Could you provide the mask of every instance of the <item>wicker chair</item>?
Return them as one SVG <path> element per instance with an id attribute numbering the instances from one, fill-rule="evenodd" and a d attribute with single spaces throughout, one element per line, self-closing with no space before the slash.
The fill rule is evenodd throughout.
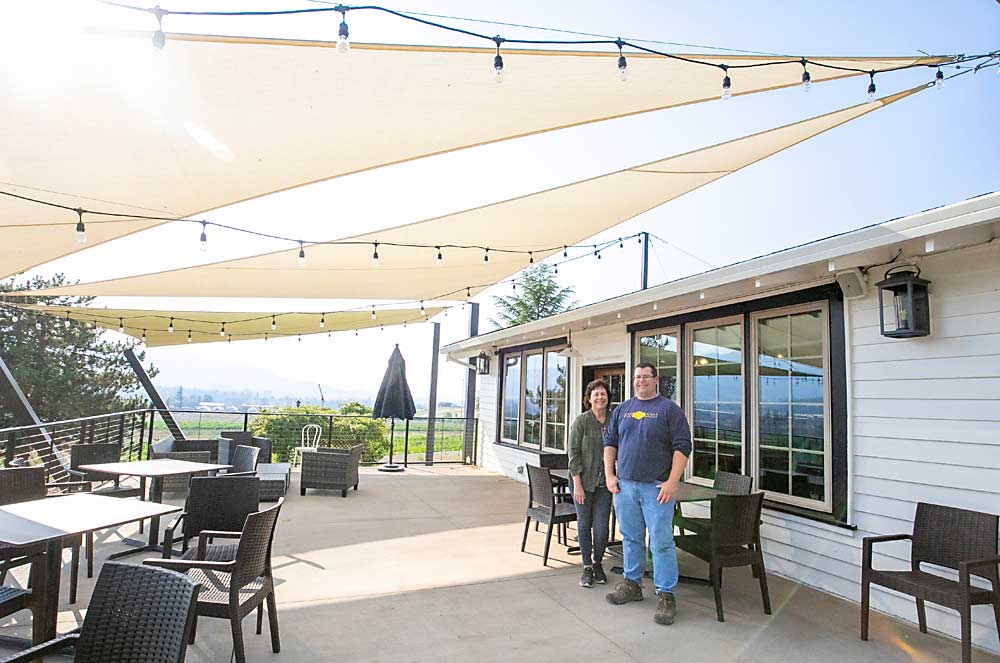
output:
<path id="1" fill-rule="evenodd" d="M 722 471 L 717 471 L 713 484 L 713 489 L 721 492 L 730 494 L 747 495 L 751 493 L 753 481 L 752 477 L 740 474 Z M 674 524 L 682 533 L 687 530 L 697 533 L 706 533 L 711 526 L 711 518 L 695 518 L 684 516 L 681 509 L 681 505 L 679 502 L 675 507 Z"/>
<path id="2" fill-rule="evenodd" d="M 255 476 L 258 462 L 258 458 L 261 450 L 257 447 L 241 445 L 237 445 L 232 453 L 230 459 L 231 468 L 219 475 L 228 477 L 247 476 L 251 477 Z"/>
<path id="3" fill-rule="evenodd" d="M 144 560 L 144 564 L 184 571 L 202 587 L 197 603 L 196 616 L 230 619 L 236 663 L 246 663 L 242 632 L 242 619 L 257 608 L 257 634 L 261 633 L 264 604 L 267 604 L 272 650 L 276 653 L 280 651 L 280 646 L 271 560 L 273 536 L 283 498 L 275 506 L 249 515 L 241 532 L 204 531 L 199 534 L 199 559 Z M 204 559 L 208 538 L 237 538 L 239 542 L 233 561 L 209 561 Z M 193 643 L 196 629 L 196 623 L 190 634 Z"/>
<path id="4" fill-rule="evenodd" d="M 998 554 L 998 523 L 1000 519 L 997 515 L 926 503 L 917 503 L 912 533 L 867 537 L 863 541 L 861 611 L 861 640 L 868 640 L 870 597 L 870 584 L 876 584 L 915 598 L 920 632 L 927 633 L 925 600 L 958 611 L 961 619 L 961 643 L 963 663 L 971 662 L 971 605 L 992 605 L 998 633 L 1000 629 L 1000 558 Z M 873 544 L 903 540 L 911 541 L 911 569 L 901 571 L 877 570 L 872 567 Z M 921 570 L 921 562 L 956 570 L 959 577 L 957 581 Z M 972 585 L 969 580 L 973 574 L 990 581 L 992 590 Z"/>
<path id="5" fill-rule="evenodd" d="M 109 562 L 104 565 L 95 586 L 81 629 L 36 646 L 5 659 L 5 663 L 28 663 L 57 653 L 69 647 L 75 647 L 73 662 L 81 663 L 183 663 L 194 622 L 195 608 L 199 588 L 195 582 L 183 574 L 145 567 Z"/>
<path id="6" fill-rule="evenodd" d="M 179 541 L 182 545 L 183 559 L 189 551 L 189 540 L 208 530 L 238 531 L 242 529 L 248 515 L 258 510 L 260 479 L 250 476 L 224 477 L 195 477 L 191 479 L 189 492 L 183 512 L 169 524 L 164 533 L 164 543 L 163 558 L 170 559 L 173 553 L 173 544 Z"/>
<path id="7" fill-rule="evenodd" d="M 0 468 L 0 505 L 44 499 L 48 496 L 48 490 L 56 488 L 63 490 L 89 490 L 90 486 L 89 482 L 70 482 L 46 483 L 46 469 L 41 466 Z M 4 581 L 9 570 L 31 563 L 44 553 L 44 544 L 33 546 L 0 546 L 0 584 Z M 63 538 L 63 548 L 71 548 L 71 564 L 69 598 L 71 604 L 76 603 L 79 572 L 80 550 L 82 539 L 81 535 L 72 535 Z"/>
<path id="8" fill-rule="evenodd" d="M 304 496 L 307 488 L 317 489 L 340 490 L 342 497 L 346 497 L 348 488 L 352 487 L 357 490 L 359 482 L 358 468 L 365 445 L 359 444 L 347 449 L 320 447 L 313 451 L 307 451 L 302 454 L 300 486 L 300 494 Z"/>
<path id="9" fill-rule="evenodd" d="M 223 431 L 219 433 L 220 440 L 223 438 L 231 440 L 230 451 L 237 445 L 252 446 L 260 449 L 260 462 L 267 463 L 271 463 L 272 453 L 272 447 L 269 438 L 265 437 L 254 436 L 250 431 Z M 232 461 L 222 460 L 219 463 L 226 463 Z"/>
<path id="10" fill-rule="evenodd" d="M 758 544 L 759 536 L 760 515 L 763 502 L 763 493 L 759 492 L 748 495 L 720 495 L 713 500 L 710 527 L 708 533 L 684 534 L 675 537 L 675 546 L 709 563 L 709 578 L 714 592 L 718 621 L 724 622 L 723 604 L 721 592 L 722 580 L 722 570 L 729 567 L 752 566 L 759 583 L 764 612 L 770 616 L 771 609 L 762 553 Z"/>
<path id="11" fill-rule="evenodd" d="M 543 552 L 543 566 L 547 565 L 552 533 L 554 526 L 563 526 L 578 519 L 574 505 L 560 500 L 553 485 L 551 473 L 549 468 L 527 465 L 529 484 L 529 499 L 522 541 L 521 552 L 524 552 L 531 519 L 548 525 Z M 562 536 L 566 537 L 564 529 L 556 531 L 562 531 Z"/>
<path id="12" fill-rule="evenodd" d="M 180 451 L 158 452 L 150 452 L 150 459 L 160 459 L 162 458 L 203 463 L 211 463 L 211 455 L 209 451 Z M 209 473 L 197 473 L 190 475 L 182 475 L 162 477 L 158 480 L 162 481 L 162 488 L 164 492 L 186 492 L 188 489 L 190 478 L 194 476 L 205 476 Z"/>

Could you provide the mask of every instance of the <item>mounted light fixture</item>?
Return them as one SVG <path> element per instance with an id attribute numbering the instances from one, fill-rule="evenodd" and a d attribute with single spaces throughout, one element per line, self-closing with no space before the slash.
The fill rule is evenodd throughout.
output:
<path id="1" fill-rule="evenodd" d="M 880 329 L 882 335 L 891 338 L 908 338 L 926 336 L 930 334 L 929 290 L 930 281 L 920 278 L 920 269 L 914 265 L 901 265 L 885 271 L 885 279 L 875 284 L 878 289 Z M 891 304 L 887 305 L 890 313 L 886 315 L 887 304 L 884 298 L 887 293 L 892 297 Z"/>
<path id="2" fill-rule="evenodd" d="M 557 353 L 559 356 L 569 358 L 579 358 L 583 355 L 572 346 L 571 329 L 567 331 L 567 346 Z"/>
<path id="3" fill-rule="evenodd" d="M 485 351 L 481 351 L 475 360 L 477 374 L 482 375 L 490 375 L 490 357 Z"/>

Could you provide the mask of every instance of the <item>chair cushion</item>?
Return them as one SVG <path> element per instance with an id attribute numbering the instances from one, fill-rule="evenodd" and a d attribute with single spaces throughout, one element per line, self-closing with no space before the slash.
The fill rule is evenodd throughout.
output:
<path id="1" fill-rule="evenodd" d="M 870 576 L 871 582 L 901 592 L 910 596 L 946 606 L 955 607 L 962 605 L 961 586 L 959 582 L 923 571 L 885 571 L 872 569 Z M 970 592 L 971 604 L 990 604 L 992 594 L 990 590 L 973 586 Z"/>

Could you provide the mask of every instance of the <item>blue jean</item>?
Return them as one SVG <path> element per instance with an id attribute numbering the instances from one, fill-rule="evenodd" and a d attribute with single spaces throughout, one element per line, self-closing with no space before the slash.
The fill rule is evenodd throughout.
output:
<path id="1" fill-rule="evenodd" d="M 659 490 L 654 483 L 639 482 L 619 479 L 620 492 L 613 497 L 618 523 L 623 539 L 624 574 L 626 578 L 641 584 L 646 554 L 646 532 L 648 528 L 653 563 L 654 583 L 656 592 L 673 592 L 678 580 L 678 571 L 673 533 L 674 500 L 661 505 L 657 501 Z"/>
<path id="2" fill-rule="evenodd" d="M 598 485 L 593 492 L 585 492 L 585 500 L 583 504 L 574 502 L 577 515 L 578 536 L 583 566 L 590 566 L 594 563 L 601 564 L 609 538 L 609 526 L 611 506 L 611 492 L 603 485 Z"/>

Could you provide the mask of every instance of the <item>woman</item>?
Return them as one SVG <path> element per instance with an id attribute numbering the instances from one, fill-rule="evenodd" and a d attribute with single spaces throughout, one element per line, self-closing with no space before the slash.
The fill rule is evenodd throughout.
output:
<path id="1" fill-rule="evenodd" d="M 572 482 L 574 504 L 578 518 L 578 536 L 584 568 L 580 580 L 580 587 L 592 587 L 594 583 L 603 584 L 608 581 L 601 562 L 609 539 L 609 525 L 612 497 L 605 484 L 603 457 L 603 438 L 608 419 L 609 388 L 606 382 L 598 379 L 590 382 L 586 387 L 584 403 L 588 410 L 576 418 L 571 428 L 569 450 L 569 471 Z"/>

